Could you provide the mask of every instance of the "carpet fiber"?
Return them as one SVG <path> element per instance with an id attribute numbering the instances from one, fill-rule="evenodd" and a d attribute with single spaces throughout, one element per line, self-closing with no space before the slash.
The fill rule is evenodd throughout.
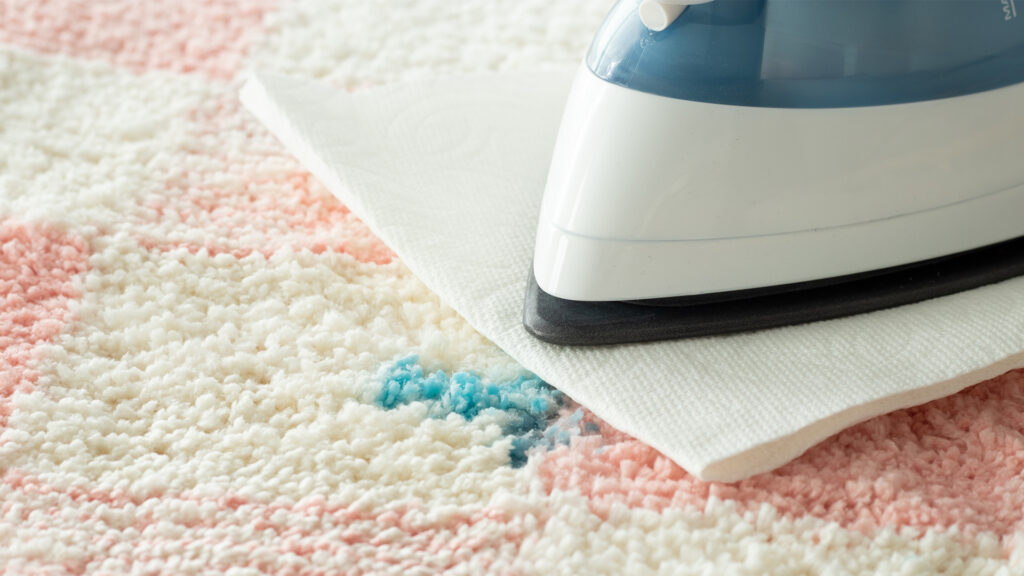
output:
<path id="1" fill-rule="evenodd" d="M 1013 372 L 942 400 L 877 418 L 836 435 L 779 470 L 735 484 L 701 483 L 646 446 L 612 428 L 510 360 L 425 289 L 386 248 L 238 105 L 237 90 L 247 68 L 323 79 L 348 90 L 448 74 L 576 64 L 609 4 L 593 0 L 486 2 L 350 0 L 7 0 L 0 4 L 0 574 L 780 574 L 1024 574 L 1024 372 Z"/>

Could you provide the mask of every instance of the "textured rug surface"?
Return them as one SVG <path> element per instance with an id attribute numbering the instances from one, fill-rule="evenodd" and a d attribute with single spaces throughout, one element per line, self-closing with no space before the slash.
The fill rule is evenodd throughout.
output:
<path id="1" fill-rule="evenodd" d="M 444 74 L 571 65 L 577 63 L 609 4 L 598 0 L 445 1 L 325 0 L 5 0 L 0 3 L 0 574 L 687 574 L 1024 574 L 1024 372 L 1013 372 L 936 402 L 880 417 L 840 433 L 779 470 L 731 485 L 697 481 L 652 449 L 615 430 L 517 365 L 446 307 L 239 106 L 236 89 L 250 67 L 321 79 L 350 90 Z"/>

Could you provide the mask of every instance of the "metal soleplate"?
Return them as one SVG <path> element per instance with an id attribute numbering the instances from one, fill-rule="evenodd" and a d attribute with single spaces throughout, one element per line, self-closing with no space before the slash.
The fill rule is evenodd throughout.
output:
<path id="1" fill-rule="evenodd" d="M 536 283 L 531 268 L 524 308 L 524 326 L 534 336 L 549 343 L 565 345 L 598 345 L 639 342 L 705 336 L 763 329 L 842 317 L 917 302 L 966 290 L 1024 275 L 1024 236 L 1010 241 L 924 262 L 862 274 L 764 289 L 758 289 L 704 296 L 661 299 L 648 302 L 581 302 L 561 299 L 545 293 Z"/>

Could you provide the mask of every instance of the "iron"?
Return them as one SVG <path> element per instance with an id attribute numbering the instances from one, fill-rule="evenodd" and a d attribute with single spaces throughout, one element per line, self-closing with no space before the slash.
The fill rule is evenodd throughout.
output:
<path id="1" fill-rule="evenodd" d="M 555 148 L 542 203 L 524 318 L 526 329 L 544 341 L 569 345 L 621 343 L 717 334 L 835 318 L 919 301 L 1024 275 L 1024 19 L 1013 0 L 619 0 L 599 30 L 571 90 Z"/>

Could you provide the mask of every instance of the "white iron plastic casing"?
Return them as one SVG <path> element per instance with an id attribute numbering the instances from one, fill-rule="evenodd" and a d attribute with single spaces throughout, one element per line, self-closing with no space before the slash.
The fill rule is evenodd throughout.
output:
<path id="1" fill-rule="evenodd" d="M 646 27 L 652 31 L 663 31 L 676 20 L 689 5 L 708 3 L 713 0 L 643 0 L 639 6 L 639 16 Z"/>
<path id="2" fill-rule="evenodd" d="M 539 287 L 555 297 L 581 301 L 612 301 L 697 295 L 767 287 L 837 277 L 930 259 L 1022 236 L 1024 209 L 1024 134 L 1018 130 L 1024 120 L 1024 84 L 959 97 L 893 105 L 819 109 L 791 109 L 721 105 L 675 99 L 631 90 L 599 79 L 584 65 L 578 74 L 567 105 L 545 191 L 537 236 L 534 271 Z"/>

